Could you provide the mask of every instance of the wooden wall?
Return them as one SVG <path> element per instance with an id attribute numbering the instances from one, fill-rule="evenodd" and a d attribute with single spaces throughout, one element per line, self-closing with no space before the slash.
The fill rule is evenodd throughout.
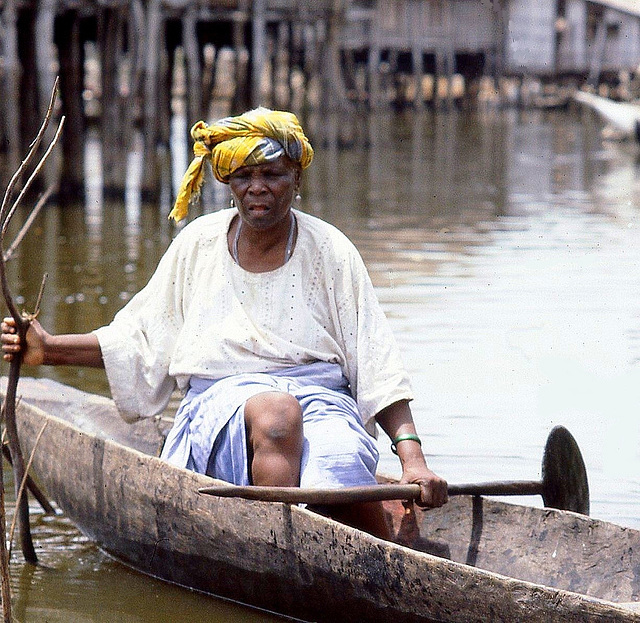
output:
<path id="1" fill-rule="evenodd" d="M 514 73 L 551 74 L 555 71 L 555 36 L 556 0 L 511 0 L 509 7 L 508 34 L 505 39 L 506 45 L 506 70 Z"/>

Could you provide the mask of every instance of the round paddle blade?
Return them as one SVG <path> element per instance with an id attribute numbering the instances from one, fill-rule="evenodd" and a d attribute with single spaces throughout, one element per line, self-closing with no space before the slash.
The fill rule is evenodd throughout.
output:
<path id="1" fill-rule="evenodd" d="M 542 495 L 545 506 L 564 510 L 568 510 L 588 515 L 590 506 L 588 481 L 585 465 L 578 445 L 574 438 L 568 430 L 561 426 L 555 426 L 550 433 L 545 447 L 542 465 Z"/>

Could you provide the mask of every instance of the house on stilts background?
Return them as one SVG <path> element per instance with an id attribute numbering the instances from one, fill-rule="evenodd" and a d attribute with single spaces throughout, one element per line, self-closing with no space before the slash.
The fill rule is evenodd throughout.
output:
<path id="1" fill-rule="evenodd" d="M 189 123 L 201 118 L 210 119 L 258 105 L 292 109 L 297 113 L 395 106 L 434 107 L 489 105 L 545 106 L 566 103 L 572 90 L 586 85 L 619 99 L 640 97 L 636 73 L 640 60 L 640 2 L 633 0 L 309 0 L 21 0 L 0 0 L 0 159 L 4 170 L 14 170 L 45 112 L 55 75 L 60 75 L 60 112 L 67 117 L 58 167 L 61 194 L 74 195 L 83 185 L 86 131 L 95 124 L 101 134 L 104 186 L 107 191 L 124 192 L 126 159 L 122 153 L 135 148 L 144 150 L 143 192 L 152 197 L 158 192 L 161 153 L 170 143 L 172 116 L 179 112 Z"/>

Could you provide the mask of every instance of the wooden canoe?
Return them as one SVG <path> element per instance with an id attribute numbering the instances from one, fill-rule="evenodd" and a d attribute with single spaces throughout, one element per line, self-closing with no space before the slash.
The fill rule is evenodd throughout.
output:
<path id="1" fill-rule="evenodd" d="M 157 458 L 164 432 L 162 420 L 127 424 L 119 417 L 112 401 L 49 380 L 21 379 L 18 423 L 26 457 L 31 453 L 33 442 L 47 423 L 34 455 L 33 471 L 44 488 L 79 529 L 114 557 L 146 574 L 201 591 L 306 620 L 319 621 L 416 622 L 420 621 L 497 622 L 640 622 L 634 603 L 640 599 L 640 532 L 566 511 L 534 508 L 477 497 L 456 496 L 443 509 L 406 511 L 400 502 L 387 503 L 401 540 L 411 547 L 386 542 L 296 506 L 200 495 L 198 489 L 217 482 L 210 478 L 170 466 Z"/>

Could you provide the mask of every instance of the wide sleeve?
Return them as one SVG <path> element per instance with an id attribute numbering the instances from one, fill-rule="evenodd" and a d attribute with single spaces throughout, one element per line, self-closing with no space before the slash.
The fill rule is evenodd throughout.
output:
<path id="1" fill-rule="evenodd" d="M 169 375 L 169 368 L 183 322 L 183 303 L 186 266 L 184 230 L 173 242 L 161 260 L 154 274 L 146 286 L 130 300 L 124 308 L 118 312 L 110 324 L 94 331 L 99 341 L 112 396 L 120 413 L 125 420 L 130 421 L 157 414 L 165 408 L 176 385 L 175 379 Z"/>
<path id="2" fill-rule="evenodd" d="M 347 375 L 364 423 L 368 424 L 384 408 L 400 400 L 413 400 L 413 394 L 409 377 L 403 364 L 401 354 L 388 321 L 381 307 L 362 258 L 354 247 L 347 247 L 347 257 L 342 263 L 343 269 L 338 272 L 337 302 L 340 324 L 346 357 Z"/>

